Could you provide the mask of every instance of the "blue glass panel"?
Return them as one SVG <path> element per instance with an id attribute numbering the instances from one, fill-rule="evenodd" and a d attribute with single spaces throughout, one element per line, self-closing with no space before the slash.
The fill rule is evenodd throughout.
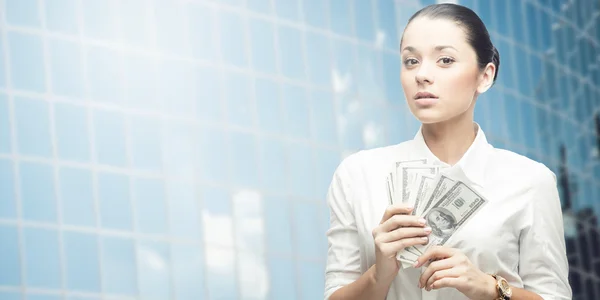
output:
<path id="1" fill-rule="evenodd" d="M 10 111 L 8 97 L 4 94 L 0 94 L 0 153 L 11 153 L 11 127 L 10 116 L 11 112 Z"/>
<path id="2" fill-rule="evenodd" d="M 17 292 L 4 291 L 0 291 L 0 299 L 7 300 L 22 300 L 22 298 L 21 293 Z"/>
<path id="3" fill-rule="evenodd" d="M 223 120 L 224 114 L 224 107 L 221 95 L 221 88 L 222 80 L 221 75 L 217 69 L 214 69 L 205 67 L 201 67 L 197 69 L 196 78 L 196 114 L 200 119 L 210 121 L 219 121 Z"/>
<path id="4" fill-rule="evenodd" d="M 214 60 L 217 56 L 217 49 L 214 36 L 215 36 L 216 28 L 215 14 L 213 9 L 201 3 L 190 3 L 187 8 L 189 27 L 189 36 L 188 41 L 191 45 L 192 49 L 192 55 L 196 58 Z"/>
<path id="5" fill-rule="evenodd" d="M 9 60 L 13 88 L 35 92 L 46 92 L 43 50 L 42 45 L 42 40 L 40 36 L 33 35 L 14 32 L 8 32 L 8 38 L 10 61 Z"/>
<path id="6" fill-rule="evenodd" d="M 282 85 L 282 99 L 284 104 L 286 125 L 288 135 L 295 138 L 304 139 L 310 138 L 310 120 L 309 102 L 307 98 L 307 93 L 305 89 L 299 86 L 287 84 Z"/>
<path id="7" fill-rule="evenodd" d="M 159 179 L 154 179 L 138 178 L 133 181 L 136 224 L 136 231 L 146 234 L 167 234 L 167 224 L 165 210 L 166 206 L 165 201 L 165 192 L 164 183 Z"/>
<path id="8" fill-rule="evenodd" d="M 528 2 L 524 4 L 525 12 L 525 21 L 527 25 L 526 28 L 528 36 L 529 45 L 532 50 L 537 51 L 543 51 L 540 44 L 539 25 L 538 17 L 540 9 L 536 7 L 531 3 Z"/>
<path id="9" fill-rule="evenodd" d="M 63 232 L 65 259 L 66 257 L 66 274 L 67 278 L 66 288 L 73 290 L 92 292 L 100 292 L 100 273 L 98 243 L 96 235 L 84 233 L 68 232 Z"/>
<path id="10" fill-rule="evenodd" d="M 52 90 L 54 94 L 79 98 L 83 96 L 84 83 L 83 78 L 82 57 L 80 47 L 77 43 L 55 39 L 49 39 L 48 45 L 50 56 L 50 63 Z"/>
<path id="11" fill-rule="evenodd" d="M 165 60 L 158 63 L 158 97 L 164 101 L 163 105 L 166 112 L 172 115 L 184 117 L 194 117 L 194 98 L 195 80 L 194 76 L 195 70 L 193 66 L 187 62 L 183 62 L 172 60 Z"/>
<path id="12" fill-rule="evenodd" d="M 523 140 L 529 151 L 538 151 L 538 133 L 540 132 L 535 129 L 535 125 L 537 124 L 537 118 L 535 108 L 529 101 L 521 101 L 521 111 L 520 115 L 521 119 L 520 126 L 522 127 L 523 135 Z"/>
<path id="13" fill-rule="evenodd" d="M 256 78 L 255 85 L 255 99 L 258 118 L 258 124 L 261 130 L 272 133 L 280 133 L 283 126 L 283 118 L 280 97 L 280 92 L 278 83 L 267 79 Z"/>
<path id="14" fill-rule="evenodd" d="M 102 286 L 105 293 L 126 295 L 131 296 L 137 295 L 138 291 L 137 283 L 136 260 L 136 256 L 134 250 L 133 240 L 129 238 L 113 237 L 102 237 L 101 242 L 102 247 L 101 252 L 101 256 Z"/>
<path id="15" fill-rule="evenodd" d="M 19 168 L 20 174 L 21 201 L 22 209 L 22 218 L 28 220 L 42 222 L 56 222 L 57 218 L 57 207 L 54 183 L 54 171 L 51 165 L 29 162 L 20 162 Z"/>
<path id="16" fill-rule="evenodd" d="M 219 247 L 233 247 L 234 243 L 233 233 L 233 219 L 230 195 L 226 190 L 207 186 L 203 186 L 201 193 L 201 200 L 203 204 L 203 227 L 212 229 L 204 231 L 206 244 L 211 245 L 215 245 Z"/>
<path id="17" fill-rule="evenodd" d="M 384 47 L 392 49 L 398 49 L 400 44 L 399 37 L 396 20 L 396 11 L 395 2 L 386 0 L 376 0 L 377 8 L 377 15 L 376 20 L 378 20 L 377 28 L 379 29 L 378 34 L 383 34 L 385 38 L 384 41 Z M 411 8 L 403 8 L 398 11 L 408 10 Z M 402 22 L 401 26 L 403 27 L 406 25 Z"/>
<path id="18" fill-rule="evenodd" d="M 332 180 L 334 172 L 339 164 L 340 162 L 341 154 L 337 151 L 328 150 L 322 149 L 316 151 L 315 163 L 316 169 L 316 195 L 317 199 L 325 200 L 328 190 L 330 184 Z"/>
<path id="19" fill-rule="evenodd" d="M 286 26 L 278 26 L 278 39 L 279 45 L 278 45 L 281 67 L 281 73 L 285 76 L 293 79 L 302 80 L 306 77 L 305 71 L 304 54 L 303 56 L 304 49 L 302 33 L 297 29 Z"/>
<path id="20" fill-rule="evenodd" d="M 83 31 L 85 36 L 89 38 L 109 40 L 110 39 L 115 39 L 116 35 L 114 15 L 112 13 L 111 7 L 111 2 L 107 1 L 82 1 L 83 19 Z"/>
<path id="21" fill-rule="evenodd" d="M 114 104 L 119 104 L 123 103 L 122 97 L 123 93 L 122 89 L 121 68 L 119 65 L 121 60 L 120 54 L 114 50 L 98 47 L 88 47 L 86 56 L 87 62 L 87 76 L 90 89 L 91 98 L 96 101 Z"/>
<path id="22" fill-rule="evenodd" d="M 275 11 L 278 17 L 284 19 L 291 21 L 298 21 L 300 18 L 299 10 L 300 6 L 299 4 L 299 0 L 274 0 Z"/>
<path id="23" fill-rule="evenodd" d="M 164 125 L 163 132 L 162 141 L 164 166 L 165 172 L 171 176 L 176 176 L 182 178 L 192 178 L 196 172 L 198 159 L 198 151 L 205 151 L 199 147 L 197 134 L 199 134 L 195 127 L 189 123 L 173 121 Z"/>
<path id="24" fill-rule="evenodd" d="M 355 45 L 349 42 L 335 39 L 332 43 L 332 85 L 334 92 L 341 94 L 347 93 L 351 94 L 357 92 L 356 79 L 359 78 L 357 65 L 355 61 Z"/>
<path id="25" fill-rule="evenodd" d="M 501 61 L 501 68 L 498 74 L 497 82 L 511 89 L 516 89 L 516 79 L 514 75 L 514 67 L 513 69 L 514 58 L 512 46 L 506 42 L 502 40 L 498 40 L 496 47 L 500 55 Z"/>
<path id="26" fill-rule="evenodd" d="M 5 2 L 5 14 L 6 20 L 9 25 L 17 26 L 34 27 L 40 27 L 41 25 L 38 1 L 34 0 L 23 0 L 13 1 L 9 0 Z"/>
<path id="27" fill-rule="evenodd" d="M 262 169 L 262 173 L 263 187 L 269 190 L 276 191 L 286 191 L 286 156 L 284 143 L 280 140 L 270 139 L 265 139 L 262 140 L 260 159 L 260 165 Z"/>
<path id="28" fill-rule="evenodd" d="M 68 167 L 61 167 L 59 172 L 60 192 L 62 212 L 62 222 L 67 225 L 86 226 L 93 227 L 96 225 L 95 208 L 93 190 L 92 174 L 90 170 Z"/>
<path id="29" fill-rule="evenodd" d="M 207 249 L 206 262 L 207 278 L 206 282 L 208 290 L 208 293 L 212 299 L 227 300 L 238 300 L 238 290 L 236 268 L 235 264 L 236 262 L 235 251 L 225 248 L 209 247 Z"/>
<path id="30" fill-rule="evenodd" d="M 30 287 L 56 289 L 60 289 L 62 285 L 61 278 L 61 272 L 60 249 L 58 238 L 58 232 L 54 230 L 33 228 L 23 228 L 23 253 L 25 264 L 26 284 Z M 39 249 L 45 249 L 42 251 Z"/>
<path id="31" fill-rule="evenodd" d="M 122 1 L 119 1 L 119 20 L 121 41 L 125 43 L 140 47 L 146 47 L 151 45 L 153 32 L 149 28 L 148 24 L 151 14 L 148 13 L 147 4 L 151 1 L 143 0 L 126 0 Z M 160 22 L 161 26 L 157 26 L 157 30 L 168 24 L 161 23 Z M 159 12 L 156 8 L 154 11 Z"/>
<path id="32" fill-rule="evenodd" d="M 55 133 L 58 158 L 65 160 L 70 160 L 84 162 L 90 161 L 90 139 L 87 118 L 87 112 L 85 107 L 59 103 L 54 103 L 54 109 Z"/>
<path id="33" fill-rule="evenodd" d="M 162 110 L 161 99 L 157 97 L 157 84 L 158 80 L 156 76 L 156 60 L 150 57 L 137 54 L 124 54 L 124 60 L 123 73 L 124 81 L 124 85 L 127 89 L 127 101 L 126 106 L 141 110 Z"/>
<path id="34" fill-rule="evenodd" d="M 170 287 L 170 266 L 169 249 L 168 244 L 161 242 L 147 242 L 143 241 L 137 245 L 139 284 L 140 295 L 142 299 L 169 299 L 171 294 Z"/>
<path id="35" fill-rule="evenodd" d="M 306 198 L 312 198 L 314 195 L 314 166 L 311 148 L 303 144 L 291 143 L 288 146 L 288 157 L 295 158 L 288 161 L 288 173 L 290 177 L 288 184 L 288 192 L 295 196 L 298 196 Z"/>
<path id="36" fill-rule="evenodd" d="M 220 182 L 224 182 L 228 180 L 229 172 L 229 162 L 227 142 L 226 136 L 224 131 L 219 129 L 207 128 L 202 131 L 200 135 L 200 149 L 199 147 L 201 165 L 200 168 L 202 179 Z"/>
<path id="37" fill-rule="evenodd" d="M 399 54 L 386 53 L 382 55 L 382 63 L 384 78 L 386 99 L 389 103 L 393 104 L 397 104 L 405 102 L 405 98 L 400 81 L 401 64 Z"/>
<path id="38" fill-rule="evenodd" d="M 3 270 L 0 273 L 0 285 L 7 286 L 21 286 L 21 274 L 20 257 L 18 235 L 17 227 L 13 226 L 8 226 L 0 225 L 0 251 L 3 255 L 0 255 L 0 268 Z M 1 300 L 6 298 L 0 297 Z M 4 296 L 1 293 L 0 296 Z"/>
<path id="39" fill-rule="evenodd" d="M 311 115 L 312 117 L 311 122 L 315 130 L 313 132 L 312 138 L 316 140 L 318 143 L 330 145 L 337 145 L 338 142 L 336 117 L 334 109 L 334 98 L 332 93 L 314 90 L 311 93 Z"/>
<path id="40" fill-rule="evenodd" d="M 97 178 L 98 182 L 98 191 L 101 225 L 104 228 L 127 230 L 131 230 L 132 226 L 132 217 L 130 197 L 129 179 L 127 176 L 114 173 L 99 173 Z"/>
<path id="41" fill-rule="evenodd" d="M 390 108 L 385 113 L 387 121 L 387 131 L 388 135 L 387 139 L 390 144 L 394 144 L 402 142 L 412 138 L 417 131 L 413 132 L 413 128 L 409 128 L 407 124 L 409 118 L 414 118 L 407 109 L 394 109 Z"/>
<path id="42" fill-rule="evenodd" d="M 250 38 L 252 42 L 252 64 L 254 69 L 261 72 L 270 73 L 277 73 L 277 57 L 275 47 L 275 36 L 273 23 L 258 19 L 250 19 L 249 23 Z"/>
<path id="43" fill-rule="evenodd" d="M 309 202 L 295 202 L 293 205 L 294 238 L 295 252 L 299 257 L 306 258 L 315 258 L 321 256 L 321 251 L 325 251 L 325 240 L 324 232 L 320 232 L 320 222 L 317 204 Z"/>
<path id="44" fill-rule="evenodd" d="M 171 254 L 173 278 L 173 288 L 176 299 L 205 299 L 204 295 L 206 294 L 205 287 L 205 266 L 203 248 L 199 245 L 182 245 L 174 244 L 171 248 Z"/>
<path id="45" fill-rule="evenodd" d="M 540 20 L 540 38 L 541 48 L 544 52 L 549 50 L 552 44 L 552 23 L 550 19 L 550 17 L 545 11 L 541 11 L 539 12 Z"/>
<path id="46" fill-rule="evenodd" d="M 493 7 L 492 1 L 478 1 L 477 4 L 477 9 L 476 11 L 479 16 L 482 20 L 487 28 L 488 31 L 492 31 L 496 30 L 495 25 L 492 21 Z"/>
<path id="47" fill-rule="evenodd" d="M 50 132 L 49 111 L 49 106 L 47 102 L 42 100 L 15 97 L 14 100 L 14 110 L 16 121 L 16 131 L 19 154 L 39 156 L 50 158 L 53 154 Z"/>
<path id="48" fill-rule="evenodd" d="M 329 1 L 329 8 L 330 16 L 329 14 L 330 26 L 331 30 L 336 34 L 348 36 L 353 35 L 352 29 L 351 10 L 351 3 L 348 1 Z"/>
<path id="49" fill-rule="evenodd" d="M 260 13 L 267 14 L 271 14 L 273 11 L 272 4 L 271 0 L 251 0 L 253 1 L 248 1 L 246 2 L 246 6 L 249 10 Z"/>
<path id="50" fill-rule="evenodd" d="M 197 200 L 198 196 L 196 189 L 196 185 L 191 181 L 178 181 L 172 180 L 167 183 L 167 191 L 168 199 L 167 201 L 169 217 L 169 225 L 170 235 L 177 237 L 198 240 L 202 239 L 202 230 L 200 216 L 200 205 Z"/>
<path id="51" fill-rule="evenodd" d="M 245 128 L 254 127 L 254 108 L 252 98 L 252 79 L 246 74 L 231 72 L 227 74 L 226 81 L 226 86 L 235 88 L 226 88 L 226 97 L 228 112 L 228 118 L 231 123 Z"/>
<path id="52" fill-rule="evenodd" d="M 517 144 L 522 144 L 521 131 L 520 118 L 521 112 L 519 100 L 517 100 L 511 97 L 506 97 L 504 101 L 505 105 L 505 120 L 507 124 L 508 134 L 508 138 L 512 143 Z"/>
<path id="53" fill-rule="evenodd" d="M 301 299 L 304 300 L 316 299 L 323 296 L 325 279 L 325 275 L 322 269 L 323 268 L 321 263 L 313 262 L 303 262 L 301 263 L 297 262 L 297 268 L 299 272 L 299 278 L 301 294 Z"/>
<path id="54" fill-rule="evenodd" d="M 327 20 L 327 2 L 320 0 L 303 0 L 302 3 L 303 13 L 305 22 L 310 26 L 317 27 L 323 29 L 328 29 Z"/>
<path id="55" fill-rule="evenodd" d="M 516 46 L 514 49 L 516 58 L 515 62 L 517 66 L 521 66 L 519 72 L 516 72 L 519 91 L 524 95 L 529 96 L 532 94 L 531 80 L 530 75 L 527 69 L 529 65 L 528 56 L 529 56 L 522 47 Z"/>
<path id="56" fill-rule="evenodd" d="M 222 11 L 219 11 L 219 24 L 220 32 L 219 36 L 221 57 L 225 63 L 241 67 L 246 67 L 248 63 L 248 59 L 246 56 L 246 47 L 244 29 L 247 26 L 244 19 L 239 14 Z"/>
<path id="57" fill-rule="evenodd" d="M 137 169 L 154 170 L 160 170 L 162 166 L 161 135 L 161 124 L 160 120 L 148 117 L 136 116 L 131 116 L 130 125 L 130 141 L 132 166 Z"/>
<path id="58" fill-rule="evenodd" d="M 27 300 L 62 300 L 62 296 L 61 295 L 49 294 L 36 294 L 30 293 L 32 294 L 27 294 Z"/>
<path id="59" fill-rule="evenodd" d="M 522 45 L 527 44 L 526 36 L 526 30 L 522 30 L 525 26 L 524 17 L 524 3 L 520 0 L 508 0 L 509 11 L 510 13 L 510 18 L 512 25 L 512 36 L 517 44 L 521 44 Z"/>
<path id="60" fill-rule="evenodd" d="M 5 62 L 4 45 L 5 42 L 1 36 L 0 39 L 0 70 L 7 70 L 6 69 L 7 63 Z M 0 72 L 0 87 L 5 88 L 7 87 L 6 77 L 7 73 L 6 71 L 2 72 Z"/>
<path id="61" fill-rule="evenodd" d="M 354 5 L 353 9 L 354 15 L 354 22 L 356 29 L 356 34 L 358 38 L 366 41 L 374 43 L 376 36 L 376 31 L 374 25 L 372 3 L 371 1 L 354 1 Z"/>
<path id="62" fill-rule="evenodd" d="M 257 158 L 258 153 L 257 152 L 256 137 L 252 134 L 234 132 L 230 132 L 231 152 L 232 156 L 231 159 L 231 163 L 234 167 L 235 172 L 233 172 L 233 183 L 246 187 L 258 187 L 259 183 L 259 176 Z"/>
<path id="63" fill-rule="evenodd" d="M 154 1 L 154 12 L 155 22 L 161 25 L 154 27 L 158 49 L 164 53 L 170 55 L 180 55 L 184 56 L 188 54 L 190 49 L 187 44 L 188 37 L 186 37 L 184 27 L 185 29 L 184 20 L 185 12 L 182 5 L 176 5 L 179 3 L 168 1 Z M 195 18 L 203 17 L 202 15 L 201 15 Z M 191 17 L 191 20 L 196 19 Z"/>
<path id="64" fill-rule="evenodd" d="M 306 49 L 306 64 L 311 82 L 318 85 L 330 87 L 331 85 L 331 65 L 329 41 L 327 37 L 323 35 L 310 31 L 305 33 Z"/>
<path id="65" fill-rule="evenodd" d="M 283 255 L 288 256 L 293 254 L 292 242 L 291 223 L 291 211 L 290 204 L 285 197 L 272 197 L 270 196 L 265 198 L 263 207 L 264 215 L 264 223 L 267 252 L 271 254 Z"/>
<path id="66" fill-rule="evenodd" d="M 16 219 L 17 217 L 16 197 L 15 190 L 15 179 L 13 165 L 13 161 L 5 159 L 0 159 L 0 218 Z"/>
<path id="67" fill-rule="evenodd" d="M 93 112 L 94 131 L 95 144 L 97 161 L 102 164 L 118 166 L 125 166 L 127 163 L 127 155 L 125 135 L 125 122 L 122 114 L 115 112 L 97 110 Z"/>
<path id="68" fill-rule="evenodd" d="M 511 16 L 508 13 L 508 5 L 506 1 L 490 1 L 490 5 L 493 12 L 495 23 L 494 22 L 494 27 L 496 31 L 500 34 L 504 36 L 510 36 L 510 29 L 511 23 L 504 21 Z M 486 3 L 489 1 L 481 1 Z M 461 1 L 461 5 L 465 5 L 462 3 Z"/>
<path id="69" fill-rule="evenodd" d="M 270 290 L 269 295 L 270 299 L 284 299 L 295 300 L 297 292 L 296 289 L 296 281 L 294 262 L 293 260 L 270 256 L 269 258 Z"/>

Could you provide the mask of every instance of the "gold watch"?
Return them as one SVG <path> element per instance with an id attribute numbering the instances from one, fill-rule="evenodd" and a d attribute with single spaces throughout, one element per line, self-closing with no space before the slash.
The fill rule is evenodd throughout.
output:
<path id="1" fill-rule="evenodd" d="M 512 290 L 506 279 L 496 274 L 491 274 L 491 275 L 496 281 L 496 286 L 499 296 L 496 300 L 510 300 L 512 295 Z"/>

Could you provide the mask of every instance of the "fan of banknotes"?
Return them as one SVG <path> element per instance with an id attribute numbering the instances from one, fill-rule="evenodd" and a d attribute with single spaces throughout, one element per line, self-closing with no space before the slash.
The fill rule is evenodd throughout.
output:
<path id="1" fill-rule="evenodd" d="M 390 204 L 404 203 L 414 206 L 412 214 L 425 218 L 428 226 L 432 228 L 428 244 L 408 247 L 398 252 L 397 258 L 402 264 L 403 268 L 412 267 L 418 257 L 431 247 L 437 245 L 443 245 L 475 214 L 487 203 L 486 199 L 472 188 L 471 184 L 459 167 L 450 168 L 437 164 L 430 164 L 427 159 L 414 160 L 397 162 L 388 175 L 386 185 Z"/>

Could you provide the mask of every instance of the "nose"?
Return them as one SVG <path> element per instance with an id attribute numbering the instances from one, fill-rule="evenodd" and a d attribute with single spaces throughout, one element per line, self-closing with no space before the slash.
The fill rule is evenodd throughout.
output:
<path id="1" fill-rule="evenodd" d="M 428 66 L 426 64 L 422 64 L 419 68 L 417 72 L 415 77 L 416 81 L 420 84 L 424 84 L 426 83 L 430 84 L 433 83 L 433 76 L 432 76 Z"/>

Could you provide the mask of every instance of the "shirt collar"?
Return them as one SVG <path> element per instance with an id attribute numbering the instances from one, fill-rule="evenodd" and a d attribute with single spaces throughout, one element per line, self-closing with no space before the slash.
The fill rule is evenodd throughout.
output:
<path id="1" fill-rule="evenodd" d="M 491 146 L 488 142 L 484 133 L 478 123 L 474 122 L 474 126 L 476 126 L 477 130 L 476 136 L 474 141 L 462 157 L 456 164 L 463 172 L 471 182 L 483 187 L 485 167 Z M 432 153 L 426 144 L 422 132 L 422 126 L 421 126 L 415 136 L 414 141 L 417 148 L 416 153 L 425 154 L 427 159 L 434 164 L 438 164 L 447 167 L 454 167 L 443 162 Z"/>

